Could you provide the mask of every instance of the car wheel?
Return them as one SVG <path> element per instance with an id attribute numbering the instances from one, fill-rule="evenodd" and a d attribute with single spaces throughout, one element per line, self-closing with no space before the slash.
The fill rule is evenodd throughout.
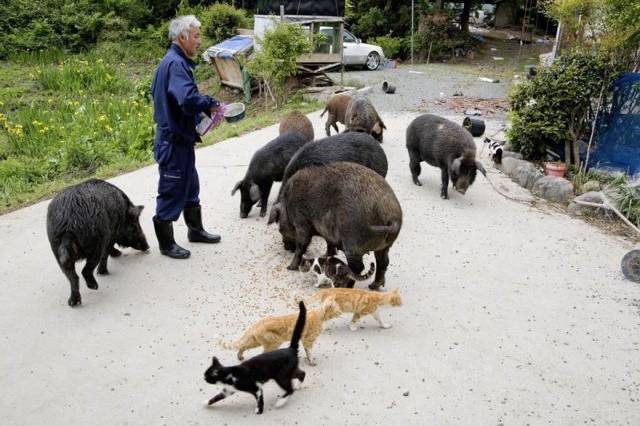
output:
<path id="1" fill-rule="evenodd" d="M 371 71 L 377 70 L 380 65 L 380 55 L 376 52 L 370 52 L 368 56 L 365 64 L 365 68 Z"/>

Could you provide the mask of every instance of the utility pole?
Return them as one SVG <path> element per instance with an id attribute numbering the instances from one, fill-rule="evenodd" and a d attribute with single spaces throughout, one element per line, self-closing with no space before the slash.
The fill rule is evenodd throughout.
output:
<path id="1" fill-rule="evenodd" d="M 415 0 L 412 0 L 411 7 L 411 64 L 413 67 L 414 63 L 414 10 Z"/>

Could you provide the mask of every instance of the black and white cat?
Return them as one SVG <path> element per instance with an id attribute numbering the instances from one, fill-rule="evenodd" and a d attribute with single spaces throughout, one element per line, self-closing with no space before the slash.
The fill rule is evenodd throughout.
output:
<path id="1" fill-rule="evenodd" d="M 316 276 L 318 280 L 316 284 L 317 289 L 327 284 L 331 287 L 344 287 L 353 288 L 356 281 L 364 281 L 370 278 L 375 272 L 375 267 L 374 263 L 370 263 L 370 269 L 366 274 L 362 275 L 355 274 L 344 261 L 335 256 L 330 256 L 324 255 L 324 256 L 313 258 L 303 258 L 299 268 L 303 272 L 312 271 Z"/>
<path id="2" fill-rule="evenodd" d="M 213 357 L 212 364 L 206 371 L 204 375 L 205 381 L 211 384 L 223 383 L 223 390 L 207 402 L 207 407 L 239 391 L 250 393 L 256 398 L 257 403 L 256 414 L 262 414 L 264 406 L 263 393 L 262 389 L 265 382 L 273 379 L 286 393 L 279 397 L 275 406 L 280 407 L 284 405 L 290 395 L 294 393 L 293 380 L 296 379 L 303 383 L 305 376 L 305 372 L 298 368 L 298 347 L 306 319 L 306 308 L 302 300 L 299 304 L 300 312 L 296 322 L 289 347 L 263 353 L 247 360 L 236 366 L 226 367 L 222 366 L 217 358 Z"/>

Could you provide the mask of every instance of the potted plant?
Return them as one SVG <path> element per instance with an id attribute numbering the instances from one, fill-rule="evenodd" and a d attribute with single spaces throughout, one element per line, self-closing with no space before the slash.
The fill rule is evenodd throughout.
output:
<path id="1" fill-rule="evenodd" d="M 549 176 L 553 176 L 564 177 L 566 170 L 566 164 L 563 162 L 557 161 L 555 162 L 548 162 L 544 163 L 545 169 L 545 174 Z"/>

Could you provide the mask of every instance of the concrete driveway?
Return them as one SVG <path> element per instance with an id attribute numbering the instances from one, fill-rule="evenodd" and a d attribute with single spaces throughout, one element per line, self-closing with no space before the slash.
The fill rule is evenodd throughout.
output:
<path id="1" fill-rule="evenodd" d="M 230 198 L 231 187 L 240 179 L 253 152 L 277 134 L 277 125 L 203 149 L 197 153 L 206 226 L 224 235 L 219 246 L 187 244 L 184 223 L 176 224 L 177 239 L 192 251 L 192 259 L 179 262 L 159 255 L 152 225 L 157 170 L 152 166 L 111 180 L 136 202 L 147 205 L 141 219 L 152 249 L 146 254 L 127 249 L 121 258 L 109 260 L 111 275 L 97 278 L 101 289 L 93 292 L 82 285 L 83 306 L 73 310 L 66 305 L 70 288 L 49 250 L 45 229 L 47 201 L 0 217 L 1 252 L 0 257 L 0 372 L 2 424 L 13 425 L 132 425 L 245 424 L 250 420 L 262 424 L 640 424 L 640 286 L 624 279 L 619 269 L 620 258 L 634 245 L 553 210 L 545 211 L 501 198 L 481 176 L 464 197 L 452 191 L 448 202 L 439 198 L 439 170 L 424 165 L 421 188 L 411 183 L 404 141 L 405 128 L 415 115 L 382 113 L 389 129 L 384 144 L 390 163 L 388 178 L 404 209 L 404 226 L 391 252 L 386 289 L 400 288 L 405 305 L 382 312 L 394 327 L 380 330 L 372 319 L 365 319 L 359 332 L 350 332 L 347 315 L 331 322 L 314 349 L 319 366 L 305 366 L 307 381 L 282 410 L 271 407 L 280 391 L 272 382 L 265 387 L 265 413 L 260 418 L 253 413 L 255 403 L 251 395 L 237 394 L 207 410 L 201 403 L 219 390 L 203 381 L 203 373 L 215 353 L 225 365 L 235 363 L 235 354 L 218 346 L 218 338 L 237 338 L 247 326 L 266 315 L 294 312 L 293 300 L 313 293 L 314 277 L 285 270 L 291 256 L 281 248 L 279 233 L 254 211 L 247 220 L 239 220 L 239 197 Z M 512 197 L 527 197 L 526 193 L 491 167 L 489 177 Z M 317 112 L 309 115 L 319 136 L 324 128 Z M 320 254 L 325 244 L 315 240 L 311 252 Z M 498 125 L 489 121 L 488 133 Z"/>

